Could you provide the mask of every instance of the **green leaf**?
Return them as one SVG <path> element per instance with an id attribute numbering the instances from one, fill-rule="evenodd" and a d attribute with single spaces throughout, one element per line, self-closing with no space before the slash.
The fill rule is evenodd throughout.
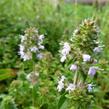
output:
<path id="1" fill-rule="evenodd" d="M 0 69 L 0 81 L 10 78 L 16 77 L 16 70 L 12 69 Z"/>
<path id="2" fill-rule="evenodd" d="M 61 96 L 58 103 L 58 109 L 66 109 L 67 105 L 67 103 L 65 95 L 67 93 L 65 93 L 62 95 Z"/>
<path id="3" fill-rule="evenodd" d="M 3 98 L 3 102 L 2 100 L 0 108 L 3 109 L 18 109 L 12 97 L 10 96 L 6 96 Z"/>

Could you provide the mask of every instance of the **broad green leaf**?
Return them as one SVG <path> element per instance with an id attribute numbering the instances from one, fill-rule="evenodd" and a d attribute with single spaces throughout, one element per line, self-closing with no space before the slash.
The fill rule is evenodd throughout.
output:
<path id="1" fill-rule="evenodd" d="M 66 106 L 64 105 L 67 105 L 65 94 L 67 93 L 65 93 L 62 95 L 61 96 L 58 103 L 58 109 L 65 109 Z"/>
<path id="2" fill-rule="evenodd" d="M 14 69 L 0 69 L 0 81 L 10 78 L 16 77 L 17 73 L 16 75 L 16 70 Z"/>

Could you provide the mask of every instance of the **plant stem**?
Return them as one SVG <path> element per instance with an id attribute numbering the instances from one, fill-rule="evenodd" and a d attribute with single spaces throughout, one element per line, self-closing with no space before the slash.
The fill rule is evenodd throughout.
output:
<path id="1" fill-rule="evenodd" d="M 32 105 L 35 106 L 34 94 L 34 86 L 33 84 L 32 91 Z"/>
<path id="2" fill-rule="evenodd" d="M 76 71 L 74 77 L 74 85 L 76 85 L 78 80 L 78 75 L 79 77 L 78 71 Z"/>

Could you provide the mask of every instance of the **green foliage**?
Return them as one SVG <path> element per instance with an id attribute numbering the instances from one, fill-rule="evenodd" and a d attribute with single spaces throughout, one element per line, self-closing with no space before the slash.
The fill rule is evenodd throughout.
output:
<path id="1" fill-rule="evenodd" d="M 108 66 L 109 64 L 108 60 L 109 58 L 108 54 L 109 52 L 109 33 L 108 29 L 109 23 L 108 19 L 109 7 L 107 6 L 102 7 L 101 10 L 97 9 L 93 6 L 69 4 L 60 3 L 56 7 L 52 5 L 46 0 L 0 0 L 0 109 L 77 109 L 75 108 L 87 109 L 91 108 L 96 109 L 109 109 L 109 78 L 108 80 L 109 74 L 107 73 L 109 70 Z M 83 53 L 87 53 L 92 54 L 92 51 L 96 44 L 93 40 L 98 38 L 105 45 L 104 50 L 100 56 L 98 54 L 97 58 L 99 61 L 97 65 L 98 66 L 106 71 L 98 71 L 94 78 L 87 77 L 85 74 L 78 76 L 84 81 L 86 78 L 86 81 L 96 83 L 94 90 L 94 92 L 89 94 L 87 91 L 82 89 L 81 87 L 76 91 L 70 94 L 63 93 L 58 93 L 56 87 L 57 87 L 58 79 L 57 77 L 61 76 L 61 74 L 65 74 L 68 78 L 67 83 L 69 79 L 71 81 L 74 76 L 74 72 L 71 73 L 69 70 L 70 64 L 76 60 L 69 60 L 74 56 L 70 56 L 67 64 L 60 64 L 58 51 L 60 47 L 59 43 L 61 40 L 65 41 L 71 38 L 74 28 L 78 28 L 78 32 L 76 33 L 76 37 L 72 37 L 72 41 L 75 45 L 75 50 L 72 45 L 72 50 L 76 51 L 77 51 L 76 55 L 79 55 L 77 48 Z M 19 53 L 20 35 L 24 33 L 24 29 L 33 27 L 38 28 L 39 34 L 44 34 L 45 38 L 44 45 L 45 45 L 44 58 L 41 60 L 34 59 L 30 61 L 23 62 L 20 58 Z M 92 18 L 96 19 L 97 23 L 99 26 L 102 32 L 101 34 L 98 34 L 97 28 L 95 24 L 96 23 L 91 21 L 93 20 L 89 20 L 88 25 L 86 22 L 78 27 L 78 25 L 84 18 Z M 39 76 L 31 76 L 35 78 L 35 84 L 27 79 L 28 74 L 39 73 Z M 76 63 L 83 66 L 84 70 L 79 72 L 79 74 L 84 71 L 85 73 L 90 63 L 85 64 L 81 62 L 82 63 Z"/>
<path id="2" fill-rule="evenodd" d="M 11 96 L 8 96 L 4 97 L 2 103 L 1 101 L 0 109 L 18 109 L 12 97 Z"/>
<path id="3" fill-rule="evenodd" d="M 16 70 L 12 69 L 0 69 L 0 81 L 10 78 L 12 78 L 16 77 L 17 73 L 16 74 Z"/>
<path id="4" fill-rule="evenodd" d="M 18 43 L 19 41 L 17 36 L 13 37 L 9 37 L 11 36 L 8 37 L 4 38 L 6 37 L 0 38 L 0 68 L 18 68 L 19 61 L 18 56 Z"/>
<path id="5" fill-rule="evenodd" d="M 68 75 L 68 78 L 66 75 L 66 79 L 68 80 L 65 81 L 61 79 L 58 83 L 58 87 L 62 87 L 63 84 L 66 84 L 63 86 L 65 87 L 58 91 L 63 91 L 64 93 L 68 91 L 65 96 L 66 96 L 67 100 L 69 100 L 68 103 L 69 103 L 68 108 L 81 109 L 87 109 L 94 104 L 94 100 L 98 103 L 94 97 L 94 91 L 92 91 L 93 88 L 87 85 L 94 83 L 95 84 L 97 83 L 96 79 L 95 74 L 93 75 L 93 71 L 90 73 L 89 74 L 91 66 L 96 67 L 98 68 L 99 63 L 92 61 L 95 60 L 99 53 L 94 52 L 94 48 L 97 47 L 99 47 L 98 38 L 98 26 L 97 26 L 95 21 L 91 19 L 85 19 L 78 27 L 74 32 L 72 37 L 68 40 L 63 43 L 63 47 L 60 51 L 61 55 L 61 59 L 64 56 L 66 56 L 64 61 L 65 62 L 61 61 L 63 65 L 63 69 L 65 69 L 65 74 L 66 73 L 72 77 L 70 80 Z M 95 69 L 95 70 L 96 75 L 98 75 L 96 72 L 98 72 L 97 70 L 95 67 Z M 61 105 L 65 103 L 64 102 L 66 103 L 66 98 L 65 100 Z M 101 86 L 97 84 L 96 88 Z M 66 69 L 71 70 L 71 71 L 68 72 Z M 84 55 L 86 55 L 85 60 L 84 59 Z M 61 103 L 64 99 L 63 99 L 59 102 Z M 91 58 L 87 60 L 87 58 L 87 57 Z M 71 67 L 73 64 L 73 70 Z M 99 71 L 100 74 L 102 72 L 100 71 Z M 61 74 L 65 75 L 64 73 Z M 74 67 L 75 65 L 76 67 L 76 68 Z"/>

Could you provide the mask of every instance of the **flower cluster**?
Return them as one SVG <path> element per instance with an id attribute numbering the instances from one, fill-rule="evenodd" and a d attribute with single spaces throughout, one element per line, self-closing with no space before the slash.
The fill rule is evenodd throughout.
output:
<path id="1" fill-rule="evenodd" d="M 87 85 L 88 92 L 92 92 L 92 91 L 94 87 L 94 85 L 90 84 Z"/>
<path id="2" fill-rule="evenodd" d="M 61 92 L 64 87 L 64 84 L 65 76 L 62 76 L 60 80 L 59 79 L 57 89 L 60 93 L 60 90 Z"/>
<path id="3" fill-rule="evenodd" d="M 19 53 L 19 54 L 22 60 L 23 58 L 24 61 L 31 60 L 33 56 L 33 53 L 37 55 L 35 56 L 40 59 L 43 57 L 43 53 L 42 55 L 41 50 L 45 49 L 44 48 L 43 43 L 44 35 L 40 35 L 38 34 L 38 30 L 34 28 L 30 28 L 26 30 L 24 35 L 22 35 L 20 36 L 21 40 L 21 42 L 19 46 L 19 50 L 20 48 Z"/>
<path id="4" fill-rule="evenodd" d="M 76 86 L 75 84 L 71 83 L 69 83 L 66 89 L 66 91 L 70 92 L 69 93 L 75 90 Z"/>
<path id="5" fill-rule="evenodd" d="M 57 88 L 58 92 L 60 92 L 64 89 L 66 89 L 66 91 L 70 93 L 71 91 L 75 90 L 75 86 L 76 87 L 73 83 L 66 84 L 68 85 L 66 87 L 65 82 L 66 77 L 65 76 L 61 76 L 61 78 L 58 82 L 58 84 Z"/>
<path id="6" fill-rule="evenodd" d="M 72 64 L 70 68 L 71 71 L 76 71 L 78 67 L 77 66 L 76 64 Z"/>
<path id="7" fill-rule="evenodd" d="M 99 52 L 97 51 L 101 51 L 101 49 L 99 48 L 94 49 L 96 48 L 94 47 L 98 47 L 99 43 L 98 39 L 100 31 L 99 33 L 99 29 L 95 22 L 95 20 L 91 19 L 85 19 L 79 26 L 75 31 L 74 29 L 73 37 L 71 38 L 72 44 L 73 42 L 74 47 L 78 48 L 80 51 L 85 53 L 92 54 L 93 52 L 93 50 Z"/>
<path id="8" fill-rule="evenodd" d="M 100 53 L 103 49 L 103 46 L 97 46 L 99 47 L 96 47 L 92 50 L 96 53 Z"/>
<path id="9" fill-rule="evenodd" d="M 37 83 L 37 80 L 39 76 L 39 73 L 37 72 L 33 72 L 29 73 L 26 77 L 27 80 L 33 84 Z"/>
<path id="10" fill-rule="evenodd" d="M 87 54 L 83 54 L 83 61 L 86 62 L 90 61 L 91 60 L 91 56 Z"/>
<path id="11" fill-rule="evenodd" d="M 63 47 L 61 51 L 60 49 L 61 57 L 60 61 L 63 62 L 66 60 L 68 53 L 69 55 L 70 49 L 71 51 L 70 44 L 67 42 L 66 41 L 63 45 Z"/>
<path id="12" fill-rule="evenodd" d="M 98 40 L 99 32 L 98 27 L 93 19 L 85 19 L 79 27 L 74 31 L 73 36 L 70 41 L 70 44 L 69 42 L 65 42 L 63 45 L 63 47 L 60 51 L 61 58 L 60 61 L 63 62 L 67 59 L 66 57 L 70 58 L 68 62 L 69 62 L 73 64 L 70 64 L 70 68 L 68 69 L 74 73 L 74 75 L 73 82 L 69 82 L 69 84 L 66 84 L 66 88 L 64 82 L 64 80 L 63 82 L 61 77 L 61 79 L 58 83 L 58 87 L 57 88 L 59 92 L 63 89 L 64 89 L 70 93 L 75 90 L 79 88 L 87 88 L 88 91 L 91 92 L 93 88 L 94 85 L 91 85 L 93 84 L 87 81 L 83 81 L 80 77 L 80 72 L 82 77 L 83 75 L 83 74 L 90 78 L 91 76 L 92 80 L 94 76 L 98 70 L 102 70 L 97 66 L 97 61 L 96 57 L 97 57 L 99 52 L 100 54 L 102 50 L 103 49 L 101 45 L 100 47 L 100 42 Z M 69 63 L 67 63 L 67 64 L 68 65 Z M 82 78 L 84 78 L 83 76 Z"/>

